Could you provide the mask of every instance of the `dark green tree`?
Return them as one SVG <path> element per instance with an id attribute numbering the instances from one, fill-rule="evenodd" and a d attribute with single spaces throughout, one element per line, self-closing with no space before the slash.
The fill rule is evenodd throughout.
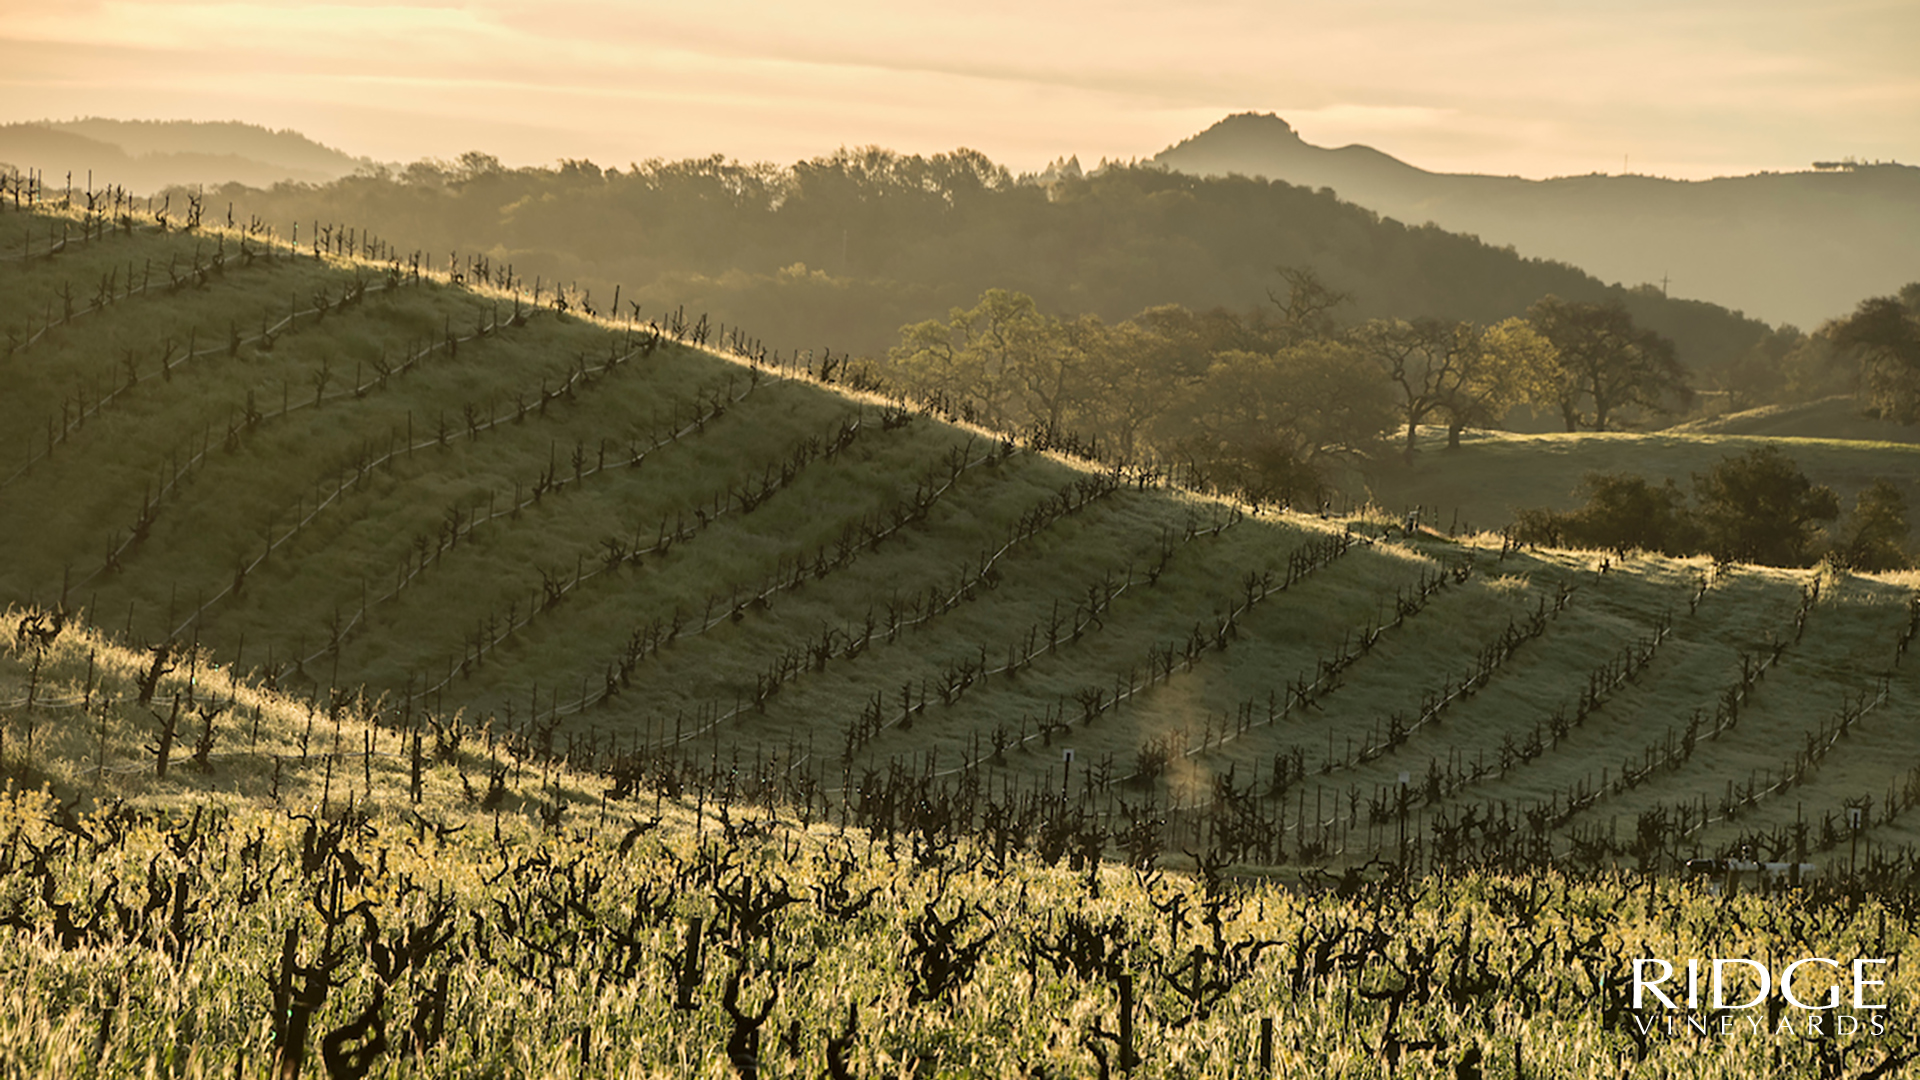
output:
<path id="1" fill-rule="evenodd" d="M 1654 331 L 1638 327 L 1619 301 L 1602 304 L 1565 301 L 1551 294 L 1532 305 L 1527 316 L 1537 332 L 1553 346 L 1557 360 L 1542 395 L 1557 407 L 1569 432 L 1585 427 L 1598 431 L 1621 424 L 1623 411 L 1636 408 L 1656 413 L 1666 413 L 1692 400 L 1685 370 L 1677 358 L 1673 342 Z"/>
<path id="2" fill-rule="evenodd" d="M 1424 318 L 1410 323 L 1403 320 L 1371 320 L 1351 332 L 1350 340 L 1395 389 L 1400 422 L 1405 428 L 1405 452 L 1413 452 L 1418 426 L 1453 401 L 1480 356 L 1479 334 L 1470 323 Z"/>
<path id="3" fill-rule="evenodd" d="M 1685 495 L 1670 479 L 1657 487 L 1642 476 L 1622 473 L 1589 472 L 1581 483 L 1589 501 L 1581 510 L 1565 516 L 1562 528 L 1567 542 L 1575 546 L 1610 549 L 1620 552 L 1639 550 L 1681 555 L 1697 550 L 1698 532 L 1685 506 Z"/>
<path id="4" fill-rule="evenodd" d="M 1718 559 L 1778 566 L 1802 566 L 1813 561 L 1821 523 L 1836 520 L 1841 512 L 1838 496 L 1828 487 L 1815 485 L 1777 446 L 1766 444 L 1738 457 L 1724 459 L 1705 474 L 1693 477 L 1703 548 Z"/>
<path id="5" fill-rule="evenodd" d="M 1458 449 L 1461 433 L 1468 427 L 1496 425 L 1512 406 L 1537 394 L 1537 387 L 1550 378 L 1556 359 L 1551 345 L 1522 320 L 1510 319 L 1492 327 L 1481 327 L 1469 322 L 1423 318 L 1410 323 L 1399 320 L 1369 320 L 1346 336 L 1381 372 L 1396 390 L 1407 452 L 1413 451 L 1418 426 L 1433 416 L 1446 420 L 1449 449 Z"/>
<path id="6" fill-rule="evenodd" d="M 1394 422 L 1391 389 L 1348 345 L 1317 339 L 1265 353 L 1234 350 L 1217 353 L 1204 377 L 1169 412 L 1165 428 L 1176 437 L 1169 442 L 1173 452 L 1206 473 L 1218 487 L 1239 491 L 1258 502 L 1294 503 L 1320 496 L 1325 488 L 1325 471 L 1338 458 L 1365 455 Z"/>
<path id="7" fill-rule="evenodd" d="M 469 181 L 498 175 L 505 170 L 497 156 L 474 150 L 462 154 L 455 164 L 454 171 L 457 178 L 462 181 Z"/>
<path id="8" fill-rule="evenodd" d="M 1144 456 L 1172 428 L 1178 428 L 1176 402 L 1207 374 L 1214 353 L 1224 348 L 1240 348 L 1239 320 L 1225 311 L 1199 315 L 1179 305 L 1160 305 L 1111 326 L 1094 337 L 1093 360 L 1086 372 L 1095 385 L 1090 394 L 1086 433 L 1099 438 L 1120 456 L 1129 460 Z"/>
<path id="9" fill-rule="evenodd" d="M 1913 565 L 1908 550 L 1910 529 L 1904 497 L 1898 487 L 1888 479 L 1881 478 L 1858 494 L 1843 540 L 1836 552 L 1839 560 L 1849 568 L 1866 572 L 1907 569 Z"/>
<path id="10" fill-rule="evenodd" d="M 1005 289 L 990 289 L 972 309 L 953 308 L 946 320 L 929 320 L 902 328 L 901 343 L 891 350 L 889 373 L 902 387 L 918 395 L 943 395 L 952 401 L 969 403 L 982 423 L 1010 431 L 1040 424 L 1059 429 L 1082 386 L 1077 370 L 1086 361 L 1078 341 L 1067 340 L 1058 321 L 1041 314 L 1030 296 Z"/>
<path id="11" fill-rule="evenodd" d="M 1862 389 L 1869 410 L 1882 417 L 1905 423 L 1920 421 L 1920 281 L 1904 287 L 1898 296 L 1874 298 L 1862 302 L 1851 316 L 1827 325 L 1825 333 L 1835 345 L 1856 355 L 1862 363 Z"/>

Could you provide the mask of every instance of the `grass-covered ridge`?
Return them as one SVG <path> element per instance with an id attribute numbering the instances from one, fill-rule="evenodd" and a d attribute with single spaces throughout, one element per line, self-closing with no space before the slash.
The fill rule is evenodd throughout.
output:
<path id="1" fill-rule="evenodd" d="M 1722 461 L 1764 446 L 1775 446 L 1815 483 L 1833 488 L 1844 507 L 1851 507 L 1860 492 L 1884 477 L 1897 485 L 1908 506 L 1920 506 L 1920 449 L 1909 427 L 1856 417 L 1845 403 L 1829 401 L 1801 410 L 1758 409 L 1728 417 L 1649 432 L 1518 433 L 1486 430 L 1467 432 L 1458 449 L 1446 450 L 1444 429 L 1426 429 L 1411 460 L 1379 463 L 1368 477 L 1350 479 L 1347 487 L 1386 506 L 1419 505 L 1474 528 L 1502 529 L 1512 523 L 1518 511 L 1532 509 L 1572 510 L 1581 505 L 1580 479 L 1590 472 L 1642 475 L 1655 484 L 1672 479 L 1683 492 L 1693 490 L 1692 480 Z"/>
<path id="2" fill-rule="evenodd" d="M 0 1057 L 37 1076 L 252 1075 L 304 1054 L 303 1075 L 965 1076 L 1245 1075 L 1260 1068 L 1266 1019 L 1274 1072 L 1354 1076 L 1891 1075 L 1913 1051 L 1911 965 L 1887 973 L 1888 1030 L 1814 1034 L 1792 1009 L 1737 1037 L 1671 1037 L 1623 997 L 1633 956 L 1897 955 L 1911 950 L 1913 824 L 1916 579 L 1515 548 L 1499 536 L 1243 507 L 1001 438 L 820 379 L 824 363 L 778 366 L 691 314 L 649 326 L 438 277 L 364 236 L 291 250 L 261 234 L 0 214 L 1 399 L 0 476 L 0 978 Z M 1717 896 L 1670 873 L 1685 857 L 1735 852 L 1816 863 L 1813 885 L 1792 897 Z"/>
<path id="3" fill-rule="evenodd" d="M 953 424 L 917 408 L 821 383 L 826 357 L 796 368 L 685 312 L 660 322 L 610 321 L 500 284 L 449 281 L 374 238 L 331 228 L 297 251 L 255 231 L 38 211 L 0 218 L 5 374 L 0 518 L 33 524 L 6 534 L 0 598 L 50 611 L 62 606 L 163 666 L 201 655 L 335 712 L 356 700 L 400 730 L 458 726 L 627 779 L 667 768 L 724 769 L 814 807 L 856 804 L 883 816 L 924 788 L 1016 799 L 1066 791 L 1109 847 L 1146 819 L 1160 851 L 1220 841 L 1254 862 L 1356 861 L 1402 848 L 1511 859 L 1599 851 L 1618 858 L 1676 858 L 1741 845 L 1820 850 L 1823 829 L 1865 798 L 1873 842 L 1896 848 L 1912 839 L 1902 812 L 1917 796 L 1903 718 L 1914 693 L 1912 580 L 1515 549 L 1496 536 L 1243 508 Z M 139 762 L 143 735 L 130 730 L 106 768 Z M 1484 456 L 1511 441 L 1488 438 L 1457 453 Z"/>

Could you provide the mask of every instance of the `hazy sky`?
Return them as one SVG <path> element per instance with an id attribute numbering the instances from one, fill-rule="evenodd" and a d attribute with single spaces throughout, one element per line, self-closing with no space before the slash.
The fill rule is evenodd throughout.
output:
<path id="1" fill-rule="evenodd" d="M 1318 145 L 1365 142 L 1426 168 L 1543 176 L 1623 169 L 1687 178 L 1789 168 L 1840 156 L 1920 162 L 1920 1 L 1738 0 L 1631 2 L 1532 0 L 1221 0 L 1188 4 L 1035 0 L 929 4 L 907 0 L 655 2 L 606 0 L 270 3 L 151 0 L 0 0 L 0 121 L 74 117 L 232 119 L 294 129 L 353 154 L 400 162 L 482 148 L 515 165 L 587 156 L 603 165 L 713 154 L 786 163 L 846 146 L 877 144 L 915 153 L 971 146 L 1020 171 L 1073 152 L 1082 159 L 1145 157 L 1235 111 L 1277 112 Z"/>

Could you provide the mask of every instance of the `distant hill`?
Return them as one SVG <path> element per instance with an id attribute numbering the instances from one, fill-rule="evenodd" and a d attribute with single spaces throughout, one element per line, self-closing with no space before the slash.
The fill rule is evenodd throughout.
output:
<path id="1" fill-rule="evenodd" d="M 261 188 L 283 181 L 325 183 L 353 173 L 366 162 L 315 142 L 291 130 L 276 131 L 239 122 L 129 121 L 92 118 L 63 122 L 47 121 L 0 126 L 0 162 L 22 170 L 39 170 L 53 186 L 63 186 L 70 171 L 76 187 L 84 187 L 89 170 L 98 184 L 114 183 L 143 195 L 177 184 L 214 186 L 235 182 Z"/>
<path id="2" fill-rule="evenodd" d="M 971 304 L 989 287 L 1026 292 L 1046 313 L 1120 320 L 1160 303 L 1243 311 L 1269 302 L 1279 266 L 1311 267 L 1353 302 L 1339 309 L 1341 319 L 1436 316 L 1490 322 L 1521 314 L 1543 295 L 1624 305 L 1637 322 L 1673 339 L 1682 359 L 1705 385 L 1767 337 L 1768 326 L 1709 303 L 1607 285 L 1571 264 L 1525 257 L 1436 227 L 1409 227 L 1346 201 L 1283 181 L 1198 177 L 1155 167 L 1113 166 L 1046 184 L 1017 182 L 1006 170 L 969 151 L 923 157 L 872 149 L 820 157 L 784 168 L 711 159 L 644 163 L 623 171 L 574 162 L 555 168 L 417 170 L 407 175 L 355 176 L 321 187 L 234 194 L 236 211 L 273 223 L 288 235 L 296 221 L 309 230 L 329 222 L 373 231 L 437 253 L 485 256 L 525 278 L 574 282 L 602 303 L 615 292 L 650 313 L 684 308 L 760 334 L 771 348 L 822 348 L 878 356 L 898 341 L 901 326 Z"/>
<path id="3" fill-rule="evenodd" d="M 1278 116 L 1248 113 L 1231 116 L 1150 159 L 1156 164 L 1194 175 L 1242 174 L 1335 190 L 1342 198 L 1410 224 L 1430 222 L 1535 256 L 1573 263 L 1603 279 L 1631 285 L 1669 280 L 1671 294 L 1711 301 L 1771 322 L 1790 322 L 1807 329 L 1848 311 L 1863 297 L 1888 293 L 1920 277 L 1920 250 L 1911 241 L 1920 231 L 1920 167 L 1877 165 L 1688 182 L 1645 176 L 1588 175 L 1544 180 L 1428 172 L 1365 145 L 1325 148 L 1309 144 Z"/>
<path id="4" fill-rule="evenodd" d="M 1864 415 L 1857 398 L 1850 395 L 1836 395 L 1800 404 L 1770 405 L 1693 421 L 1668 429 L 1670 434 L 1731 435 L 1841 440 L 1888 443 L 1920 443 L 1920 425 L 1905 425 Z"/>
<path id="5" fill-rule="evenodd" d="M 1491 321 L 1518 314 L 1548 292 L 1570 300 L 1622 302 L 1638 322 L 1670 337 L 1702 385 L 1712 385 L 1767 335 L 1768 326 L 1712 303 L 1662 295 L 1658 287 L 1614 287 L 1566 261 L 1534 258 L 1444 230 L 1379 220 L 1377 212 L 1288 181 L 1201 177 L 1154 166 L 1110 166 L 1087 175 L 1064 161 L 1050 183 L 1024 182 L 971 150 L 923 158 L 869 148 L 780 167 L 704 159 L 605 170 L 577 160 L 555 168 L 503 169 L 486 157 L 395 174 L 298 135 L 245 124 L 87 120 L 0 126 L 0 163 L 41 170 L 52 187 L 118 184 L 142 195 L 173 187 L 242 185 L 221 197 L 291 236 L 296 220 L 311 230 L 326 222 L 378 232 L 426 250 L 487 256 L 532 278 L 566 281 L 603 300 L 613 292 L 654 312 L 684 307 L 728 325 L 753 327 L 769 344 L 881 355 L 898 340 L 899 327 L 974 301 L 988 287 L 1019 289 L 1051 313 L 1121 319 L 1160 303 L 1244 310 L 1267 302 L 1277 266 L 1310 266 L 1353 299 L 1343 318 L 1436 316 Z M 1330 151 L 1308 150 L 1427 176 L 1365 148 Z"/>

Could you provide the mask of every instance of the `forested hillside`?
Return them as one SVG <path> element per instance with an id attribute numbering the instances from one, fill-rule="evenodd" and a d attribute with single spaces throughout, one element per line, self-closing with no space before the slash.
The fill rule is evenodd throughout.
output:
<path id="1" fill-rule="evenodd" d="M 1353 316 L 1437 317 L 1497 323 L 1552 293 L 1570 301 L 1621 301 L 1639 322 L 1676 341 L 1682 362 L 1704 380 L 1735 363 L 1766 335 L 1767 327 L 1715 306 L 1605 285 L 1575 267 L 1537 260 L 1432 227 L 1410 227 L 1310 189 L 1244 178 L 1204 179 L 1123 164 L 1042 184 L 1016 181 L 1005 169 L 969 150 L 923 158 L 869 148 L 778 167 L 712 158 L 607 169 L 579 160 L 550 169 L 508 169 L 477 152 L 451 164 L 417 163 L 398 175 L 350 177 L 322 187 L 220 190 L 209 200 L 271 224 L 282 235 L 339 221 L 409 240 L 439 261 L 483 257 L 525 279 L 576 283 L 606 309 L 616 288 L 647 317 L 680 307 L 708 312 L 717 322 L 746 326 L 771 346 L 881 355 L 902 326 L 972 303 L 987 288 L 1004 288 L 1032 296 L 1044 312 L 1118 320 L 1161 304 L 1246 311 L 1284 290 L 1275 267 L 1311 267 L 1333 288 L 1353 295 Z"/>
<path id="2" fill-rule="evenodd" d="M 1628 172 L 1543 178 L 1429 172 L 1363 144 L 1324 149 L 1307 143 L 1279 116 L 1247 113 L 1229 117 L 1151 158 L 1154 163 L 1189 174 L 1256 176 L 1337 191 L 1341 198 L 1409 223 L 1426 222 L 1516 248 L 1523 254 L 1569 262 L 1607 281 L 1658 284 L 1662 292 L 1708 300 L 1774 323 L 1790 322 L 1808 330 L 1846 313 L 1862 296 L 1890 291 L 1920 277 L 1920 254 L 1908 240 L 1920 229 L 1920 168 L 1893 163 L 1799 162 L 1799 170 L 1686 181 Z"/>

